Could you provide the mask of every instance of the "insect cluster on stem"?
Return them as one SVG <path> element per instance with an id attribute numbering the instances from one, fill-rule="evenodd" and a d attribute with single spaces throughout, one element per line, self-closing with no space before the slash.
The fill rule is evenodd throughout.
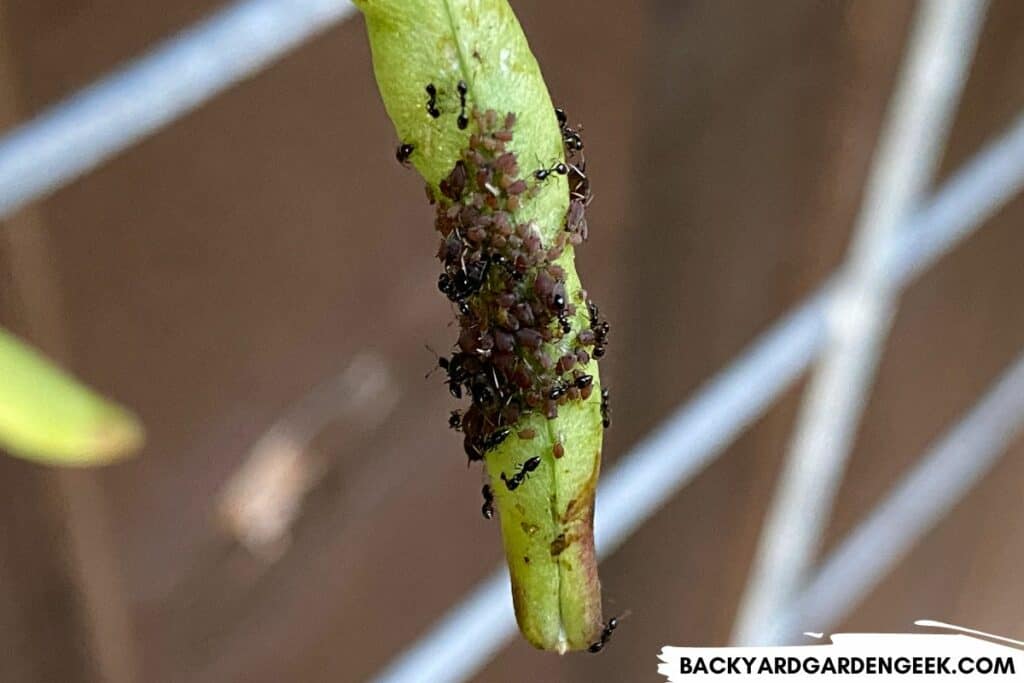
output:
<path id="1" fill-rule="evenodd" d="M 469 461 L 479 461 L 511 435 L 516 424 L 527 414 L 538 413 L 553 421 L 565 403 L 590 399 L 596 387 L 593 376 L 586 371 L 588 363 L 605 355 L 610 326 L 583 289 L 569 295 L 566 270 L 557 262 L 565 249 L 580 245 L 589 237 L 585 211 L 592 200 L 580 128 L 571 127 L 563 110 L 555 109 L 566 159 L 522 174 L 518 157 L 511 149 L 517 116 L 473 108 L 467 117 L 467 85 L 461 80 L 456 87 L 459 103 L 456 125 L 461 130 L 475 124 L 459 159 L 435 191 L 427 187 L 428 198 L 435 207 L 435 227 L 440 235 L 437 257 L 443 266 L 436 285 L 456 308 L 460 334 L 451 355 L 437 358 L 450 393 L 455 399 L 469 398 L 469 407 L 450 413 L 448 425 L 463 434 L 464 449 Z M 567 177 L 570 200 L 563 227 L 546 245 L 536 224 L 515 218 L 523 202 L 532 198 L 555 175 Z M 500 473 L 500 479 L 509 492 L 515 492 L 542 466 L 543 458 L 537 454 L 520 463 L 512 474 Z M 491 520 L 495 511 L 495 494 L 489 483 L 482 486 L 481 516 Z M 614 617 L 604 625 L 598 639 L 589 646 L 589 652 L 601 652 L 619 623 Z M 426 113 L 435 119 L 441 116 L 436 85 L 427 84 Z M 610 426 L 609 390 L 600 388 L 600 411 L 604 428 Z M 403 142 L 395 154 L 399 162 L 406 166 L 416 148 L 413 143 Z M 550 452 L 554 461 L 566 456 L 565 446 L 557 439 Z M 514 433 L 521 440 L 535 439 L 537 430 L 523 427 Z"/>
<path id="2" fill-rule="evenodd" d="M 591 358 L 602 354 L 607 326 L 590 314 L 591 326 L 573 336 L 572 322 L 578 306 L 568 299 L 565 270 L 556 262 L 575 233 L 561 230 L 552 244 L 544 245 L 537 225 L 514 218 L 523 200 L 538 190 L 521 175 L 519 161 L 510 148 L 517 118 L 511 113 L 501 116 L 491 110 L 473 112 L 476 126 L 459 160 L 431 198 L 436 204 L 435 226 L 441 237 L 437 255 L 443 266 L 437 287 L 457 307 L 460 330 L 457 346 L 451 356 L 438 359 L 454 398 L 470 397 L 470 407 L 451 416 L 450 425 L 464 432 L 464 449 L 470 460 L 478 460 L 506 439 L 524 413 L 539 412 L 551 420 L 558 416 L 558 407 L 569 401 L 588 399 L 593 391 L 592 377 L 583 370 Z M 562 162 L 530 174 L 539 183 L 551 173 L 569 173 L 568 166 Z M 553 359 L 549 345 L 568 339 L 566 352 Z M 598 309 L 580 293 L 579 301 L 591 314 Z M 518 434 L 519 438 L 533 438 L 532 429 Z M 522 483 L 514 474 L 508 481 Z"/>

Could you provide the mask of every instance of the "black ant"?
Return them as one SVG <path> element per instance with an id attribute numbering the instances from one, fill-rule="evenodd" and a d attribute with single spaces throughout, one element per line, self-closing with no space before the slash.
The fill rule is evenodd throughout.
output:
<path id="1" fill-rule="evenodd" d="M 425 90 L 428 95 L 428 101 L 426 105 L 426 110 L 431 117 L 436 119 L 440 116 L 441 112 L 436 106 L 437 92 L 435 85 L 430 83 L 426 86 Z"/>
<path id="2" fill-rule="evenodd" d="M 533 456 L 527 460 L 521 465 L 519 470 L 509 479 L 503 472 L 501 475 L 501 479 L 506 485 L 509 491 L 513 491 L 519 487 L 527 477 L 528 474 L 536 470 L 539 466 L 541 462 L 540 456 Z"/>
<path id="3" fill-rule="evenodd" d="M 568 118 L 566 113 L 563 109 L 555 107 L 555 113 L 563 139 L 567 149 L 571 152 L 575 151 L 577 152 L 583 150 L 583 145 L 582 138 L 576 130 L 568 126 Z"/>
<path id="4" fill-rule="evenodd" d="M 563 141 L 569 151 L 581 151 L 583 148 L 583 144 L 581 136 L 575 131 L 568 129 L 563 136 Z"/>
<path id="5" fill-rule="evenodd" d="M 564 334 L 569 334 L 571 331 L 571 322 L 566 311 L 562 310 L 558 315 L 558 319 L 561 329 Z"/>
<path id="6" fill-rule="evenodd" d="M 465 81 L 460 80 L 457 85 L 457 89 L 460 97 L 460 113 L 457 119 L 457 125 L 460 130 L 464 130 L 468 125 L 469 121 L 465 114 L 466 104 L 466 96 L 468 92 L 468 87 Z"/>
<path id="7" fill-rule="evenodd" d="M 603 388 L 601 392 L 601 411 L 603 428 L 607 429 L 611 423 L 610 416 L 611 411 L 610 408 L 610 396 L 608 388 Z"/>
<path id="8" fill-rule="evenodd" d="M 398 146 L 396 153 L 396 158 L 398 162 L 404 166 L 407 166 L 409 159 L 415 148 L 411 143 L 403 143 Z"/>
<path id="9" fill-rule="evenodd" d="M 600 358 L 605 355 L 610 327 L 609 322 L 601 320 L 599 310 L 596 304 L 588 300 L 587 304 L 591 329 L 593 331 L 595 340 L 592 355 L 596 358 Z"/>
<path id="10" fill-rule="evenodd" d="M 482 516 L 486 519 L 492 519 L 494 512 L 493 501 L 494 499 L 492 491 L 490 486 L 485 484 L 482 489 L 483 503 L 481 509 Z"/>
<path id="11" fill-rule="evenodd" d="M 557 318 L 563 333 L 568 334 L 571 330 L 571 323 L 569 317 L 569 311 L 566 305 L 565 295 L 556 292 L 551 299 L 552 304 L 557 312 Z"/>
<path id="12" fill-rule="evenodd" d="M 602 321 L 596 329 L 594 329 L 595 337 L 595 343 L 592 354 L 596 358 L 600 358 L 605 355 L 606 349 L 607 339 L 610 327 L 608 321 Z"/>
<path id="13" fill-rule="evenodd" d="M 493 449 L 502 443 L 512 433 L 510 428 L 505 427 L 494 431 L 484 438 L 481 445 L 485 451 Z"/>
<path id="14" fill-rule="evenodd" d="M 464 314 L 469 312 L 468 306 L 463 306 L 469 296 L 476 294 L 482 288 L 486 278 L 490 264 L 490 260 L 484 260 L 468 266 L 465 272 L 458 272 L 453 276 L 446 273 L 440 273 L 438 280 L 438 288 L 450 301 L 459 305 L 460 311 Z"/>
<path id="15" fill-rule="evenodd" d="M 588 652 L 593 653 L 600 653 L 609 641 L 612 635 L 612 632 L 618 627 L 618 619 L 615 617 L 611 617 L 603 628 L 599 640 L 591 644 L 588 648 Z"/>
<path id="16" fill-rule="evenodd" d="M 467 434 L 464 440 L 464 450 L 468 459 L 467 468 L 471 462 L 483 460 L 484 457 L 482 453 L 474 440 Z"/>
<path id="17" fill-rule="evenodd" d="M 461 358 L 457 353 L 450 359 L 443 356 L 438 356 L 438 366 L 447 373 L 447 383 L 452 397 L 458 399 L 462 399 L 462 390 L 461 385 L 467 376 L 462 364 Z M 449 419 L 449 425 L 453 428 L 458 428 L 452 425 L 454 418 L 454 413 Z"/>
<path id="18" fill-rule="evenodd" d="M 553 173 L 560 175 L 566 175 L 569 169 L 567 165 L 561 162 L 560 162 L 548 169 L 545 168 L 539 169 L 533 173 L 534 177 L 537 181 L 544 181 Z"/>

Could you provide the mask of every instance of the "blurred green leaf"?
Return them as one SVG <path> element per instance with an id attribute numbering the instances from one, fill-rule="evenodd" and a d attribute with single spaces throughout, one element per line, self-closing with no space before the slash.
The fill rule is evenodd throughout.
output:
<path id="1" fill-rule="evenodd" d="M 129 411 L 102 398 L 58 368 L 29 346 L 0 329 L 0 446 L 16 456 L 41 463 L 69 466 L 83 466 L 103 464 L 128 456 L 141 446 L 144 435 L 142 426 Z"/>

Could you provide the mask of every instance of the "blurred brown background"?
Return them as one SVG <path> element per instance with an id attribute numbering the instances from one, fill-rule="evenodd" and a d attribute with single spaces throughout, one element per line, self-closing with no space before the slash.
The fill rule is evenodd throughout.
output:
<path id="1" fill-rule="evenodd" d="M 139 410 L 150 432 L 142 458 L 93 473 L 59 473 L 0 457 L 0 681 L 185 681 L 191 683 L 360 680 L 370 675 L 501 561 L 497 526 L 479 517 L 479 472 L 466 469 L 459 441 L 445 426 L 450 400 L 424 344 L 443 350 L 453 338 L 448 305 L 436 289 L 435 239 L 419 179 L 393 161 L 395 139 L 374 86 L 362 20 L 357 17 L 328 32 L 257 76 L 0 226 L 0 322 L 42 345 L 87 381 Z M 589 243 L 578 258 L 585 282 L 614 325 L 604 376 L 613 391 L 614 420 L 604 451 L 610 463 L 834 268 L 843 254 L 912 13 L 912 2 L 652 0 L 634 3 L 512 0 L 558 103 L 585 124 L 588 166 L 596 192 Z M 557 657 L 515 642 L 480 674 L 479 680 L 651 680 L 661 645 L 725 643 L 800 396 L 794 390 L 601 567 L 608 613 L 632 612 L 604 655 Z M 831 544 L 848 531 L 936 436 L 966 409 L 1024 346 L 1023 200 L 1019 198 L 906 292 L 828 535 Z M 1019 443 L 841 627 L 905 631 L 916 617 L 938 619 L 1023 638 L 1024 444 Z M 222 4 L 211 0 L 17 0 L 0 5 L 0 128 L 24 120 Z M 285 541 L 255 555 L 231 539 L 218 515 L 219 496 L 262 435 L 312 389 L 339 376 L 366 400 L 339 403 L 337 419 L 316 435 L 310 457 L 323 466 Z M 1011 122 L 1024 105 L 1024 2 L 994 1 L 942 169 L 947 174 Z"/>

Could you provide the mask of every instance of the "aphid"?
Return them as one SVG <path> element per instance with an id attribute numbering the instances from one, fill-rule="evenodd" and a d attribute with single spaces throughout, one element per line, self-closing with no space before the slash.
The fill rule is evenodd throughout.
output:
<path id="1" fill-rule="evenodd" d="M 564 455 L 564 447 L 562 443 L 556 442 L 553 446 L 553 457 L 560 460 Z"/>
<path id="2" fill-rule="evenodd" d="M 465 114 L 466 106 L 466 96 L 468 92 L 468 86 L 464 81 L 460 80 L 457 85 L 457 89 L 460 97 L 460 113 L 457 119 L 457 125 L 460 130 L 463 130 L 467 128 L 469 121 Z"/>
<path id="3" fill-rule="evenodd" d="M 506 427 L 497 430 L 485 437 L 482 444 L 485 451 L 493 449 L 502 443 L 511 434 L 511 429 Z"/>
<path id="4" fill-rule="evenodd" d="M 610 415 L 611 411 L 610 408 L 610 396 L 608 388 L 602 388 L 601 395 L 601 411 L 603 427 L 607 429 L 611 425 Z"/>
<path id="5" fill-rule="evenodd" d="M 595 642 L 588 647 L 588 652 L 593 653 L 600 653 L 609 641 L 612 635 L 612 632 L 618 627 L 618 618 L 612 617 L 603 628 L 599 640 Z"/>
<path id="6" fill-rule="evenodd" d="M 565 383 L 560 382 L 552 387 L 548 395 L 549 399 L 553 400 L 557 400 L 563 396 L 569 388 Z"/>
<path id="7" fill-rule="evenodd" d="M 484 501 L 481 508 L 482 516 L 486 519 L 491 519 L 494 513 L 493 500 L 493 493 L 489 485 L 485 484 L 482 488 L 482 496 Z"/>
<path id="8" fill-rule="evenodd" d="M 458 201 L 465 191 L 468 180 L 468 172 L 464 161 L 458 160 L 455 165 L 447 177 L 440 182 L 439 187 L 442 194 L 453 201 Z"/>
<path id="9" fill-rule="evenodd" d="M 428 95 L 428 101 L 426 105 L 426 109 L 429 115 L 433 118 L 438 118 L 441 113 L 436 105 L 437 93 L 436 87 L 433 83 L 429 83 L 425 88 L 425 90 Z"/>
<path id="10" fill-rule="evenodd" d="M 561 162 L 560 162 L 549 168 L 545 168 L 539 169 L 533 173 L 534 177 L 537 181 L 544 181 L 553 173 L 560 175 L 566 175 L 569 170 L 567 165 Z"/>
<path id="11" fill-rule="evenodd" d="M 577 388 L 581 390 L 592 385 L 593 378 L 591 375 L 585 374 L 576 378 L 574 383 Z"/>
<path id="12" fill-rule="evenodd" d="M 409 159 L 415 148 L 414 144 L 406 143 L 401 143 L 398 147 L 396 153 L 396 158 L 398 162 L 404 166 L 407 166 Z"/>
<path id="13" fill-rule="evenodd" d="M 450 429 L 457 430 L 461 429 L 462 425 L 462 417 L 461 413 L 457 410 L 453 410 L 450 414 L 448 421 L 448 425 Z"/>

